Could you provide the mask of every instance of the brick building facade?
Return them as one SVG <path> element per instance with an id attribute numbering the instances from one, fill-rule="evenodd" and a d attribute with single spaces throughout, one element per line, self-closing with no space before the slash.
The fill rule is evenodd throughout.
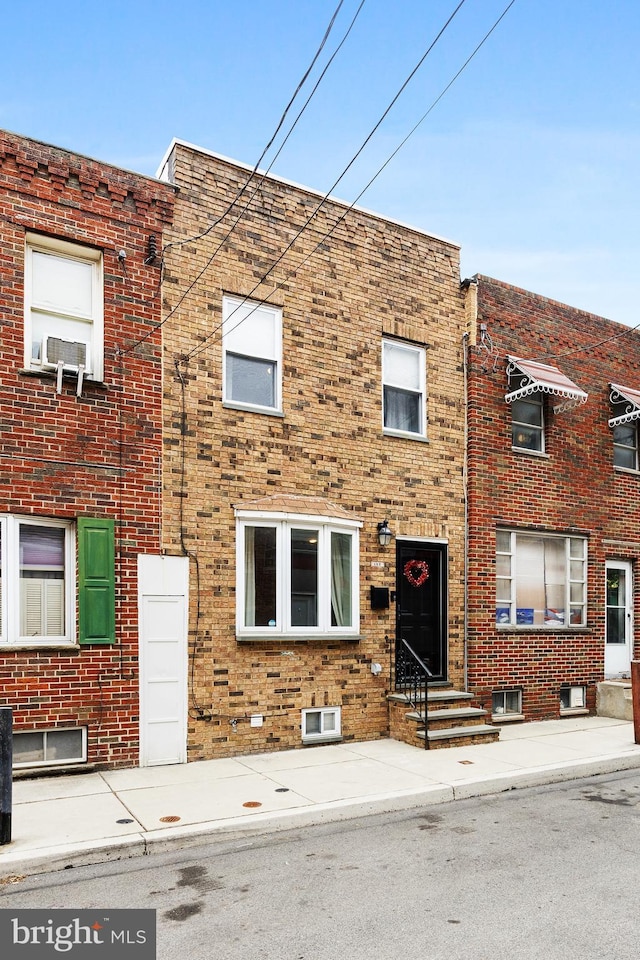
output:
<path id="1" fill-rule="evenodd" d="M 462 689 L 464 682 L 464 380 L 463 376 L 464 296 L 460 289 L 458 246 L 270 176 L 250 178 L 250 169 L 182 142 L 173 142 L 161 175 L 179 188 L 164 274 L 165 418 L 163 546 L 168 555 L 189 558 L 188 741 L 191 760 L 335 741 L 389 736 L 388 692 L 392 689 L 397 635 L 412 637 L 436 679 Z M 379 528 L 386 520 L 394 536 L 387 547 L 379 544 Z"/>
<path id="2" fill-rule="evenodd" d="M 56 765 L 84 761 L 103 766 L 129 765 L 138 761 L 137 556 L 160 553 L 161 387 L 160 269 L 152 254 L 171 218 L 174 190 L 169 185 L 5 132 L 0 134 L 0 415 L 3 421 L 0 454 L 0 533 L 1 555 L 0 678 L 2 705 L 13 707 L 15 765 Z"/>
<path id="3" fill-rule="evenodd" d="M 638 458 L 638 424 L 640 420 L 640 334 L 635 330 L 482 276 L 466 283 L 469 313 L 477 321 L 477 342 L 469 351 L 469 449 L 469 688 L 497 720 L 524 717 L 527 721 L 595 710 L 596 684 L 606 677 L 627 676 L 634 648 L 633 622 L 640 622 L 640 595 L 634 585 L 640 553 L 640 477 Z"/>

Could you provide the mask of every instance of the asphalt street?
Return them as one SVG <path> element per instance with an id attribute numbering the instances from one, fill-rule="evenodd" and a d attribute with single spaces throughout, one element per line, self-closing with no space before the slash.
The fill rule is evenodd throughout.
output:
<path id="1" fill-rule="evenodd" d="M 48 874 L 0 884 L 0 907 L 154 907 L 157 911 L 159 960 L 340 960 L 389 960 L 418 957 L 422 960 L 557 960 L 637 959 L 640 924 L 637 917 L 638 846 L 640 821 L 640 772 L 630 771 L 393 813 L 296 829 L 280 833 L 207 843 L 184 850 Z"/>

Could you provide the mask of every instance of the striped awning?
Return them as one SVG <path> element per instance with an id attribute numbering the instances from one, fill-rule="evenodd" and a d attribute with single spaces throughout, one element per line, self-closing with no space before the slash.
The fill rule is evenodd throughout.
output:
<path id="1" fill-rule="evenodd" d="M 640 390 L 637 390 L 611 382 L 610 387 L 610 400 L 618 409 L 618 413 L 608 421 L 610 426 L 612 427 L 638 420 L 640 420 Z"/>
<path id="2" fill-rule="evenodd" d="M 560 401 L 552 408 L 556 413 L 570 409 L 586 402 L 589 395 L 560 371 L 557 367 L 530 360 L 509 356 L 507 362 L 507 371 L 510 389 L 505 396 L 506 403 L 511 403 L 516 400 L 525 398 L 539 392 L 548 394 Z"/>

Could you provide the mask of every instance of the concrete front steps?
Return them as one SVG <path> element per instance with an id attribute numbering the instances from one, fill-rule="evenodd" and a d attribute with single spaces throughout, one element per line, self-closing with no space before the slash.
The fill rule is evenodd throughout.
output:
<path id="1" fill-rule="evenodd" d="M 426 735 L 429 749 L 437 749 L 498 741 L 500 734 L 500 727 L 484 723 L 487 711 L 471 705 L 472 695 L 449 687 L 429 688 L 427 706 L 427 731 L 425 735 L 424 710 L 420 708 L 420 702 L 424 703 L 424 693 L 420 694 L 417 711 L 409 697 L 401 692 L 388 694 L 391 738 L 424 748 Z"/>

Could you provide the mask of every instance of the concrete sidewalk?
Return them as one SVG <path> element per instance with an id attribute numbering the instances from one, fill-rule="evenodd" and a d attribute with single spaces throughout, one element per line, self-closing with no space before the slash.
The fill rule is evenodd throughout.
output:
<path id="1" fill-rule="evenodd" d="M 205 839 L 243 837 L 372 814 L 412 808 L 603 773 L 640 768 L 640 745 L 635 745 L 633 723 L 601 717 L 577 717 L 551 721 L 503 726 L 499 743 L 427 751 L 392 740 L 342 744 L 170 766 L 128 769 L 16 781 L 13 786 L 12 844 L 0 847 L 0 879 L 46 872 L 72 866 L 121 859 L 194 844 Z"/>

